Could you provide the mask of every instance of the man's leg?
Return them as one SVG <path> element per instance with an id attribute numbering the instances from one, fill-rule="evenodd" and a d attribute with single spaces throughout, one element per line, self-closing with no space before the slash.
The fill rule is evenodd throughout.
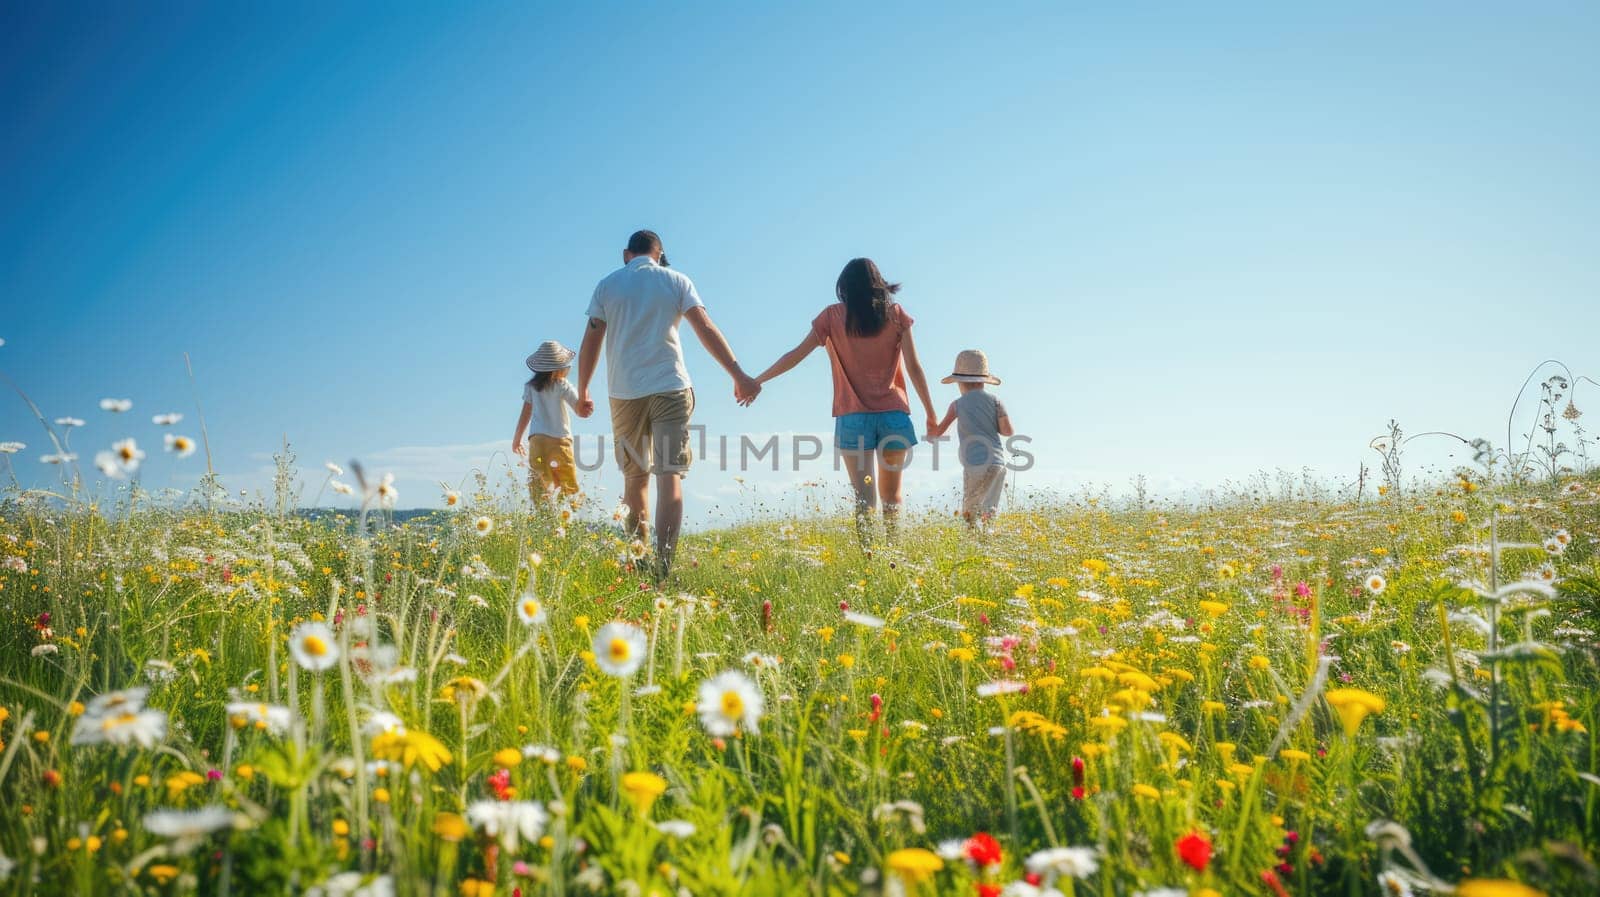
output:
<path id="1" fill-rule="evenodd" d="M 657 483 L 657 500 L 655 546 L 657 576 L 665 578 L 670 571 L 680 535 L 683 511 L 682 480 L 693 460 L 690 425 L 695 403 L 693 390 L 685 390 L 651 396 L 651 428 L 653 437 L 654 471 Z"/>
<path id="2" fill-rule="evenodd" d="M 623 501 L 627 509 L 625 524 L 625 532 L 629 538 L 648 540 L 648 495 L 649 475 L 646 473 L 628 474 L 624 479 L 623 494 Z"/>
<path id="3" fill-rule="evenodd" d="M 648 541 L 648 503 L 649 467 L 651 463 L 648 406 L 645 400 L 635 399 L 624 400 L 612 398 L 611 404 L 616 460 L 623 476 L 623 502 L 626 507 L 625 534 L 627 538 Z"/>
<path id="4" fill-rule="evenodd" d="M 676 473 L 657 474 L 657 497 L 655 547 L 659 571 L 663 577 L 670 572 L 681 528 L 683 510 L 682 477 Z"/>

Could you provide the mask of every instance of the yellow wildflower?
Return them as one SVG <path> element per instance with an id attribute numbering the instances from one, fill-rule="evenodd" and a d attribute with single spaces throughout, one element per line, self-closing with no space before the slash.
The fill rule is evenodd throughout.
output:
<path id="1" fill-rule="evenodd" d="M 1328 691 L 1325 696 L 1326 700 L 1338 713 L 1347 736 L 1353 737 L 1368 714 L 1382 713 L 1386 705 L 1383 698 L 1361 689 L 1353 688 L 1340 688 Z"/>
<path id="2" fill-rule="evenodd" d="M 623 774 L 619 787 L 632 803 L 638 814 L 642 816 L 648 813 L 652 804 L 667 788 L 667 781 L 660 776 L 650 772 L 637 771 Z"/>
<path id="3" fill-rule="evenodd" d="M 944 868 L 944 862 L 939 856 L 923 848 L 905 848 L 891 852 L 886 859 L 887 868 L 907 884 L 916 884 L 930 879 L 935 873 Z"/>

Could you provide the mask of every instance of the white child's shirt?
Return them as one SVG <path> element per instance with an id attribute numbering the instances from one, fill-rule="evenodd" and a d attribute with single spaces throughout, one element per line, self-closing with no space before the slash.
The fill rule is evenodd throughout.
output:
<path id="1" fill-rule="evenodd" d="M 543 391 L 535 391 L 531 382 L 524 385 L 523 401 L 532 407 L 528 433 L 560 438 L 570 437 L 571 433 L 568 406 L 576 407 L 579 393 L 569 379 L 551 380 Z"/>

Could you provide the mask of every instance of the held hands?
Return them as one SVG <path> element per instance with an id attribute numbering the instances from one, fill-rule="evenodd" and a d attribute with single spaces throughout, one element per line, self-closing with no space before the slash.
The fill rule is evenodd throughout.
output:
<path id="1" fill-rule="evenodd" d="M 594 413 L 595 403 L 588 395 L 587 391 L 583 391 L 580 396 L 574 410 L 579 418 L 589 418 Z"/>
<path id="2" fill-rule="evenodd" d="M 940 431 L 940 422 L 936 414 L 930 413 L 926 416 L 925 425 L 925 432 L 928 438 L 936 438 L 942 435 Z"/>
<path id="3" fill-rule="evenodd" d="M 739 405 L 747 407 L 753 403 L 762 389 L 761 383 L 748 375 L 741 373 L 734 377 L 734 398 Z"/>

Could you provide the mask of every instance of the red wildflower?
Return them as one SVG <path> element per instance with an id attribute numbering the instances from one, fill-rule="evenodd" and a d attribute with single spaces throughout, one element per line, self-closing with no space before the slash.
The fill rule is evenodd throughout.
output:
<path id="1" fill-rule="evenodd" d="M 980 867 L 997 866 L 1002 862 L 1002 849 L 996 838 L 985 832 L 979 832 L 967 840 L 964 846 L 964 852 L 969 859 Z"/>
<path id="2" fill-rule="evenodd" d="M 999 897 L 1002 893 L 1002 886 L 996 883 L 977 883 L 975 886 L 978 897 Z"/>
<path id="3" fill-rule="evenodd" d="M 510 784 L 510 775 L 509 770 L 503 768 L 488 776 L 487 781 L 498 800 L 507 801 L 514 797 L 515 791 Z"/>
<path id="4" fill-rule="evenodd" d="M 1290 896 L 1275 873 L 1271 869 L 1262 870 L 1261 877 L 1264 885 L 1266 885 L 1274 897 L 1290 897 Z"/>
<path id="5" fill-rule="evenodd" d="M 1197 871 L 1204 872 L 1213 855 L 1212 841 L 1201 831 L 1192 831 L 1176 839 L 1175 845 L 1176 852 L 1182 861 Z"/>

